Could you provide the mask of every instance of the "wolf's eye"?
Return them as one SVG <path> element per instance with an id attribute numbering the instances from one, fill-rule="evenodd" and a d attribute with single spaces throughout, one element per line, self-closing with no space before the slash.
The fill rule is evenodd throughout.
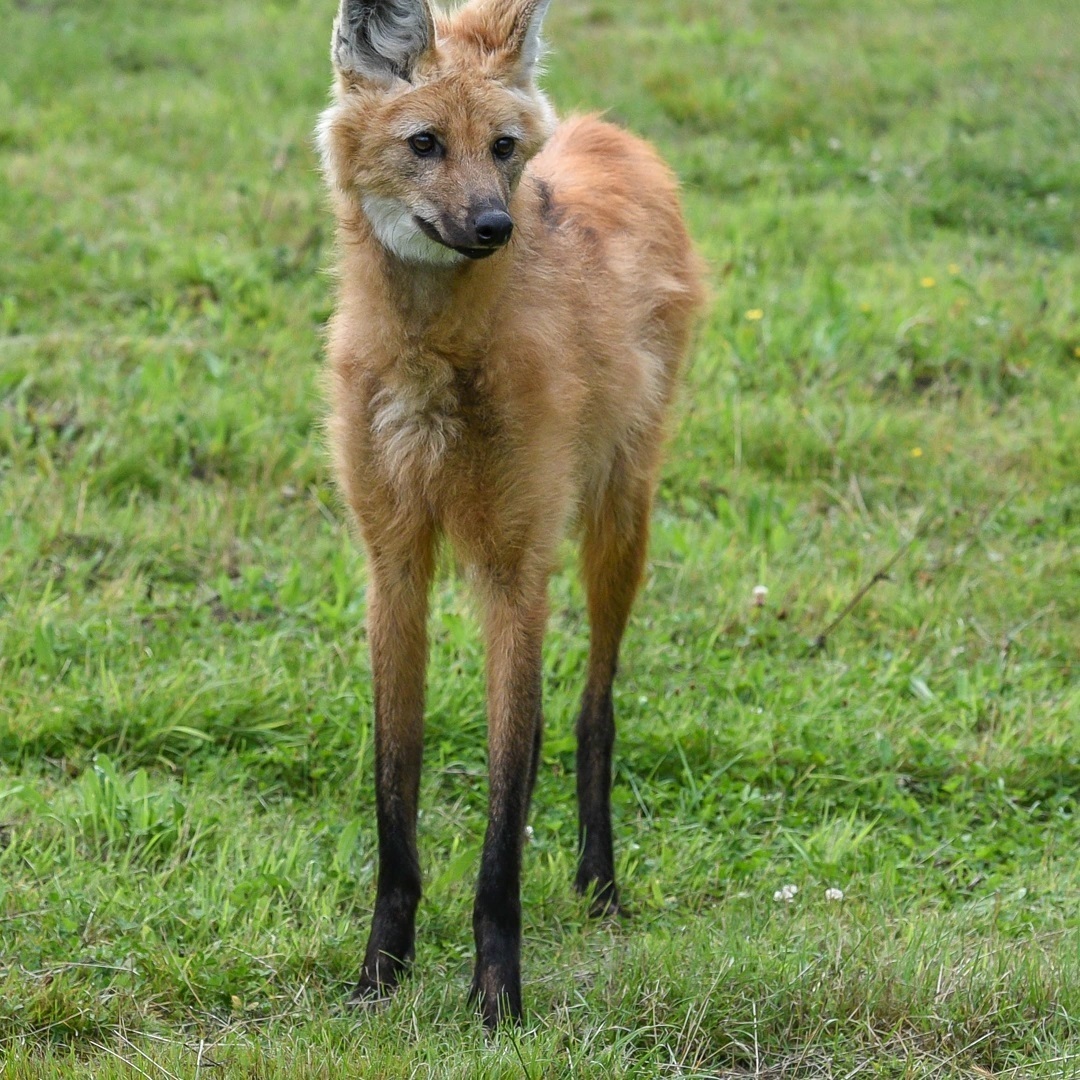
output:
<path id="1" fill-rule="evenodd" d="M 438 145 L 434 135 L 428 132 L 421 132 L 410 137 L 408 141 L 413 152 L 419 156 L 429 156 L 435 152 Z"/>
<path id="2" fill-rule="evenodd" d="M 492 146 L 492 151 L 495 157 L 501 159 L 506 159 L 510 157 L 515 149 L 516 141 L 512 137 L 504 136 L 496 140 Z"/>

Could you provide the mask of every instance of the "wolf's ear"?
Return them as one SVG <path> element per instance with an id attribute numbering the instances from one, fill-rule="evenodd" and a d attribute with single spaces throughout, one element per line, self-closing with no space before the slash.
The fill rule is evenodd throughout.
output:
<path id="1" fill-rule="evenodd" d="M 334 64 L 345 75 L 354 74 L 383 84 L 392 84 L 397 78 L 409 81 L 418 60 L 434 41 L 434 28 L 431 13 L 426 0 L 342 0 L 339 12 L 334 24 L 331 53 Z"/>
<path id="2" fill-rule="evenodd" d="M 512 21 L 507 43 L 513 58 L 515 76 L 524 86 L 532 84 L 543 49 L 540 33 L 542 21 L 551 0 L 510 0 L 508 6 Z"/>

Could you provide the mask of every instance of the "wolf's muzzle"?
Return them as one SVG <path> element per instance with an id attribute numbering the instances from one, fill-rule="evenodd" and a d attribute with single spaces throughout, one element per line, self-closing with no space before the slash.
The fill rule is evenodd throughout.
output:
<path id="1" fill-rule="evenodd" d="M 483 247 L 500 247 L 506 244 L 509 240 L 513 230 L 513 222 L 510 216 L 506 211 L 499 209 L 487 209 L 478 214 L 473 225 L 477 239 Z"/>
<path id="2" fill-rule="evenodd" d="M 461 230 L 461 234 L 451 239 L 444 235 L 434 224 L 415 214 L 414 221 L 425 235 L 436 242 L 474 260 L 486 258 L 493 254 L 508 242 L 513 230 L 513 221 L 504 209 L 486 209 L 478 213 L 470 229 Z"/>

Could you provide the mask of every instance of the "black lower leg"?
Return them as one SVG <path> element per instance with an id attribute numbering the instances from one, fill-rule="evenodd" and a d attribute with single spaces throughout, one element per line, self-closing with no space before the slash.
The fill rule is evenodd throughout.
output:
<path id="1" fill-rule="evenodd" d="M 615 733 L 611 679 L 598 686 L 591 683 L 586 690 L 577 724 L 577 790 L 579 810 L 579 862 L 575 883 L 576 890 L 584 894 L 591 893 L 594 899 L 593 913 L 599 915 L 616 913 L 619 905 L 614 866 L 610 802 L 612 753 Z"/>
<path id="2" fill-rule="evenodd" d="M 542 590 L 531 595 L 518 589 L 508 592 L 503 587 L 490 593 L 486 623 L 487 635 L 489 754 L 489 812 L 473 914 L 476 960 L 471 997 L 479 1005 L 485 1025 L 490 1029 L 505 1019 L 520 1022 L 522 1015 L 520 952 L 521 948 L 521 860 L 527 813 L 536 772 L 542 722 L 541 689 L 543 631 L 547 605 Z"/>
<path id="3" fill-rule="evenodd" d="M 361 974 L 354 992 L 355 999 L 385 995 L 395 987 L 414 956 L 415 916 L 421 893 L 421 877 L 416 853 L 414 816 L 408 808 L 389 800 L 386 806 L 381 799 L 378 814 L 379 838 L 379 867 L 375 910 Z"/>
<path id="4" fill-rule="evenodd" d="M 520 961 L 521 933 L 520 871 L 523 834 L 527 801 L 524 790 L 520 789 L 493 809 L 485 840 L 473 916 L 473 925 L 476 948 L 476 964 L 470 996 L 480 1007 L 485 1025 L 490 1028 L 507 1019 L 520 1021 L 522 1013 Z"/>

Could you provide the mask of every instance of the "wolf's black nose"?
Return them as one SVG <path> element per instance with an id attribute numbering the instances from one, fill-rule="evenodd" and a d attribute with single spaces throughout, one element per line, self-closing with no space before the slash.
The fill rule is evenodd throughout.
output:
<path id="1" fill-rule="evenodd" d="M 513 222 L 509 214 L 502 210 L 496 209 L 489 209 L 481 212 L 475 220 L 475 230 L 478 241 L 483 245 L 495 247 L 504 245 L 509 239 L 513 230 Z"/>

